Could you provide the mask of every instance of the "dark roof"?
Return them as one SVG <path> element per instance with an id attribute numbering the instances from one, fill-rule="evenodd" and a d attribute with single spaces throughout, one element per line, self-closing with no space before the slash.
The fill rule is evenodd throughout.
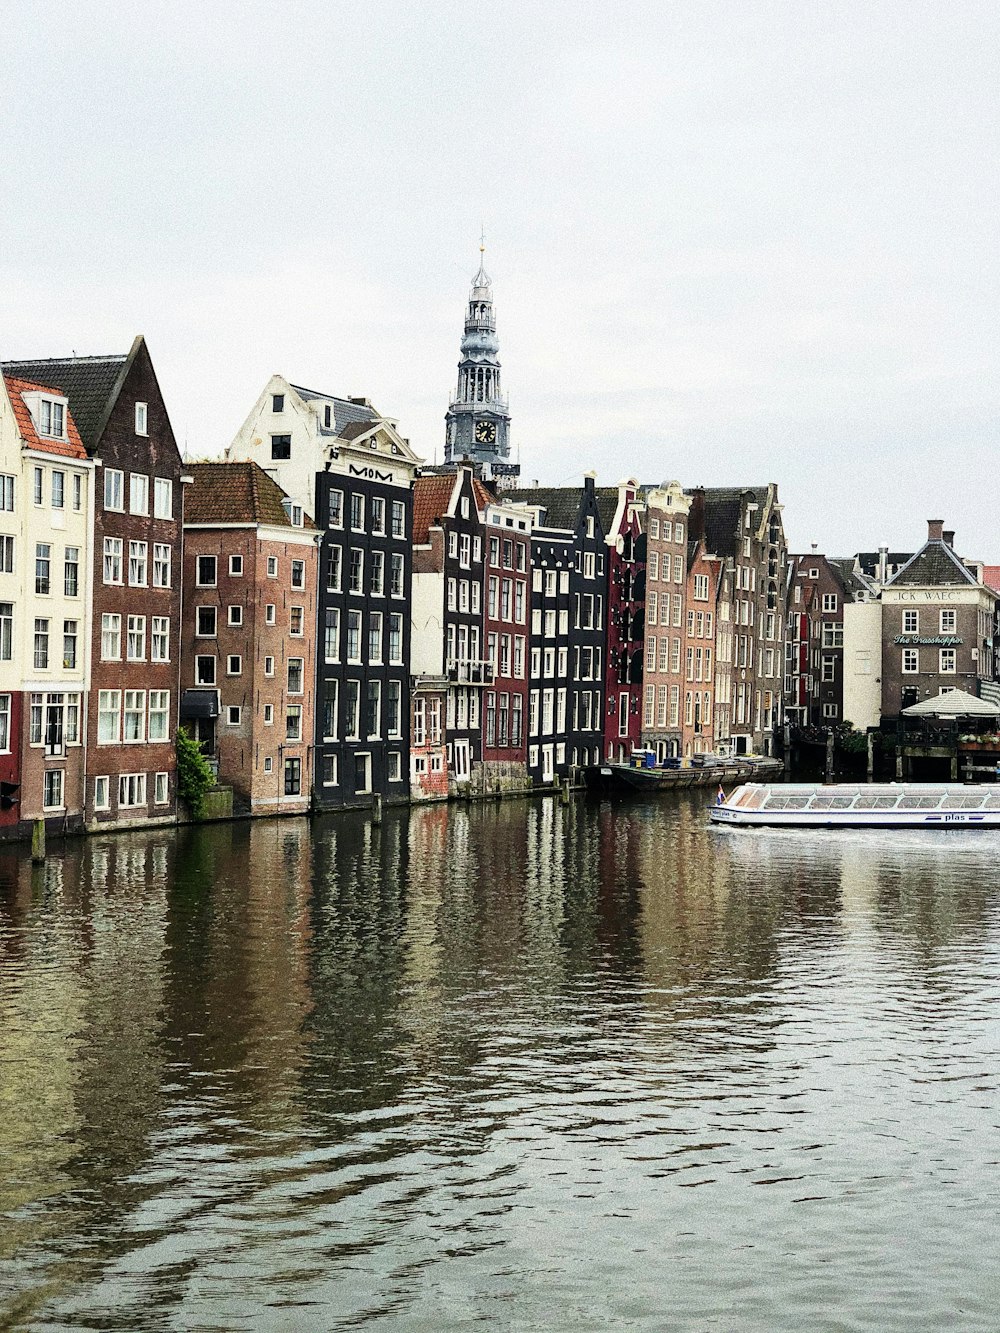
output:
<path id="1" fill-rule="evenodd" d="M 344 435 L 344 428 L 350 423 L 364 422 L 370 424 L 380 419 L 379 414 L 370 406 L 356 403 L 324 393 L 310 390 L 299 385 L 291 385 L 292 389 L 305 401 L 320 401 L 333 407 L 331 431 L 338 435 Z"/>
<path id="2" fill-rule="evenodd" d="M 740 538 L 742 534 L 740 521 L 745 496 L 752 503 L 762 508 L 766 503 L 769 493 L 769 486 L 758 486 L 707 488 L 699 488 L 704 496 L 704 534 L 707 553 L 734 557 L 738 552 Z M 694 491 L 687 489 L 684 494 L 693 495 Z"/>
<path id="3" fill-rule="evenodd" d="M 250 523 L 289 527 L 294 526 L 282 503 L 287 497 L 282 488 L 254 462 L 214 463 L 192 463 L 187 469 L 194 481 L 186 490 L 184 501 L 185 524 Z M 315 524 L 304 514 L 302 527 L 315 531 Z"/>
<path id="4" fill-rule="evenodd" d="M 103 426 L 109 406 L 123 377 L 130 354 L 109 356 L 95 356 L 4 362 L 3 370 L 61 392 L 67 398 L 83 443 L 89 453 L 95 453 L 99 433 Z"/>
<path id="5" fill-rule="evenodd" d="M 975 576 L 969 571 L 950 547 L 943 540 L 929 540 L 888 583 L 892 586 L 945 586 L 977 583 Z"/>
<path id="6" fill-rule="evenodd" d="M 576 532 L 584 492 L 582 487 L 560 488 L 539 487 L 504 491 L 502 497 L 515 503 L 541 507 L 544 512 L 543 526 Z"/>
<path id="7" fill-rule="evenodd" d="M 619 500 L 619 487 L 595 487 L 595 495 L 598 511 L 603 529 L 606 535 L 610 533 L 612 524 Z"/>
<path id="8" fill-rule="evenodd" d="M 876 577 L 878 573 L 880 554 L 877 550 L 873 552 L 858 552 L 855 558 L 862 572 L 870 577 Z M 888 552 L 886 557 L 887 567 L 899 569 L 913 557 L 913 552 Z"/>
<path id="9" fill-rule="evenodd" d="M 866 590 L 867 586 L 856 571 L 854 557 L 826 557 L 828 564 L 840 578 L 846 593 L 852 593 L 858 590 Z"/>

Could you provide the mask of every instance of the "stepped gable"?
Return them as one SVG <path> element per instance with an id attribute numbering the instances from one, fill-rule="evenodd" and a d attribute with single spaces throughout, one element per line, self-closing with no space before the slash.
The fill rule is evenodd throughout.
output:
<path id="1" fill-rule="evenodd" d="M 295 527 L 283 503 L 287 496 L 280 486 L 254 462 L 210 463 L 191 464 L 187 470 L 194 479 L 185 496 L 185 525 L 209 525 L 227 523 L 249 523 L 283 527 Z M 303 515 L 302 528 L 315 530 L 315 525 L 307 515 Z"/>
<path id="2" fill-rule="evenodd" d="M 30 381 L 5 372 L 4 378 L 21 438 L 29 448 L 63 457 L 85 460 L 88 456 L 84 447 L 71 410 L 67 412 L 66 430 L 67 438 L 62 440 L 40 435 L 37 431 L 29 409 L 21 395 L 26 392 L 59 392 L 61 396 L 65 396 L 51 385 Z"/>
<path id="3" fill-rule="evenodd" d="M 68 399 L 80 438 L 88 454 L 94 452 L 110 406 L 114 401 L 131 359 L 131 353 L 111 356 L 93 356 L 6 362 L 2 365 L 3 371 L 33 382 L 34 386 L 57 392 Z"/>
<path id="4" fill-rule="evenodd" d="M 583 492 L 583 487 L 559 488 L 534 488 L 510 490 L 503 493 L 503 499 L 518 504 L 541 507 L 544 513 L 544 527 L 576 532 Z"/>

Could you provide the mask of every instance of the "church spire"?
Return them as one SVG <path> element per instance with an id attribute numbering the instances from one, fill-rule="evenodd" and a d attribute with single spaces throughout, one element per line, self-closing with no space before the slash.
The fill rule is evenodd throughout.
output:
<path id="1" fill-rule="evenodd" d="M 486 477 L 515 476 L 520 469 L 508 462 L 510 452 L 509 434 L 510 420 L 507 403 L 501 388 L 499 348 L 493 304 L 492 282 L 485 268 L 485 235 L 480 240 L 480 266 L 472 281 L 461 343 L 457 388 L 446 415 L 445 461 L 449 464 L 467 457 L 483 464 Z"/>

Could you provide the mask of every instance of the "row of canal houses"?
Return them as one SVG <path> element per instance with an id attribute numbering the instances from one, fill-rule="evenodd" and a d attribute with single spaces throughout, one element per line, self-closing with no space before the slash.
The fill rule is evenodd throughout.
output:
<path id="1" fill-rule="evenodd" d="M 727 490 L 622 484 L 497 490 L 465 462 L 427 470 L 396 425 L 366 401 L 317 392 L 272 376 L 221 461 L 185 464 L 180 455 L 146 344 L 140 336 L 125 355 L 3 363 L 0 436 L 0 836 L 22 836 L 38 817 L 63 829 L 173 821 L 178 812 L 175 734 L 179 725 L 199 740 L 238 813 L 277 813 L 342 807 L 545 786 L 645 743 L 661 757 L 724 750 L 770 752 L 781 724 L 786 554 L 775 486 Z"/>

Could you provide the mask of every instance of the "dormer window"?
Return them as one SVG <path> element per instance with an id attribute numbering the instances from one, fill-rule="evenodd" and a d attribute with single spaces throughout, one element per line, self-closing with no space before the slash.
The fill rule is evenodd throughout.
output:
<path id="1" fill-rule="evenodd" d="M 332 407 L 329 405 L 325 405 L 324 410 L 324 429 L 331 429 L 332 425 Z"/>
<path id="2" fill-rule="evenodd" d="M 47 437 L 61 439 L 65 438 L 65 403 L 44 397 L 39 400 L 39 433 Z"/>

